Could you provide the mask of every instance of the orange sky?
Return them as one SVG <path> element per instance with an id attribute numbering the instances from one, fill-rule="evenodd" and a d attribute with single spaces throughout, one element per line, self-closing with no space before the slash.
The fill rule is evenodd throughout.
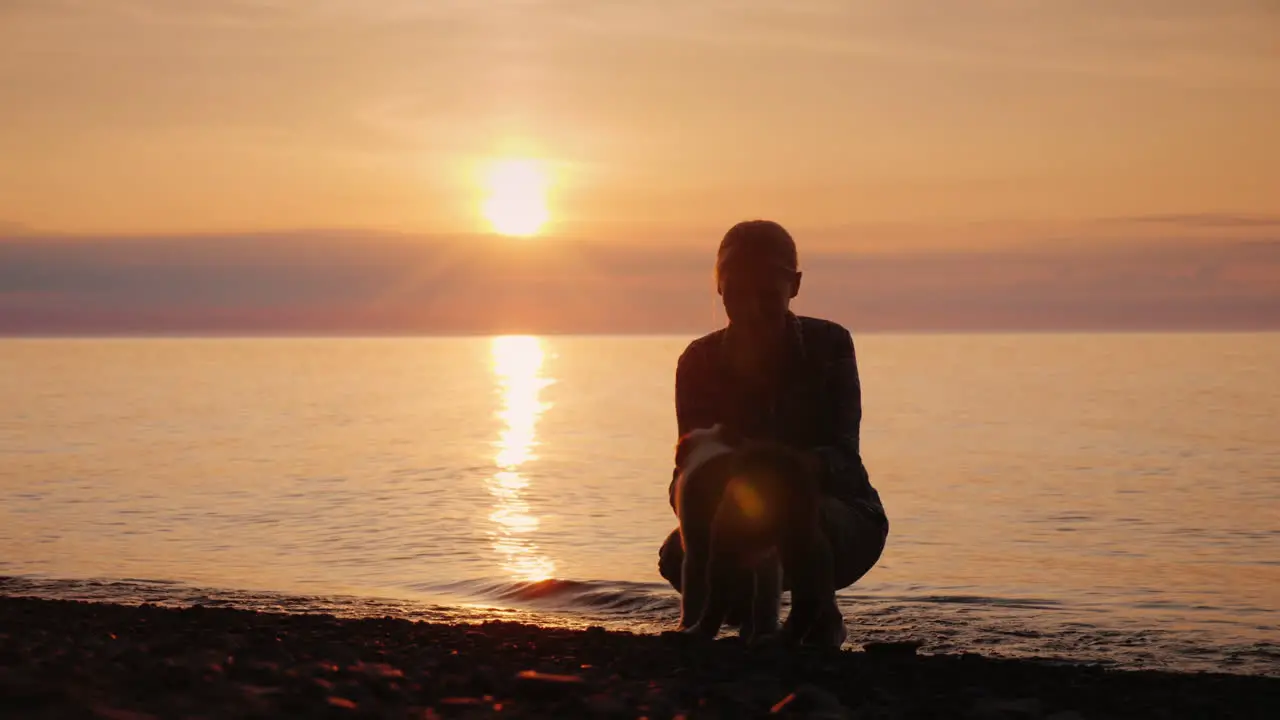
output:
<path id="1" fill-rule="evenodd" d="M 83 233 L 197 232 L 340 227 L 443 233 L 483 231 L 473 167 L 487 158 L 515 153 L 543 157 L 554 170 L 551 232 L 588 236 L 671 234 L 719 228 L 742 216 L 773 216 L 802 231 L 854 224 L 1052 221 L 1161 213 L 1280 212 L 1280 6 L 1269 0 L 836 1 L 730 0 L 629 2 L 406 0 L 6 0 L 0 11 L 0 220 L 48 231 Z"/>
<path id="2" fill-rule="evenodd" d="M 718 234 L 743 217 L 770 217 L 794 230 L 811 277 L 802 300 L 842 321 L 877 328 L 1280 326 L 1280 5 L 1270 0 L 883 0 L 655 0 L 648 2 L 549 0 L 5 0 L 0 3 L 0 331 L 239 328 L 361 331 L 691 329 L 709 318 L 708 272 Z M 548 223 L 536 239 L 495 238 L 482 214 L 486 162 L 531 156 L 549 168 Z M 459 302 L 446 306 L 430 289 L 442 276 Z"/>

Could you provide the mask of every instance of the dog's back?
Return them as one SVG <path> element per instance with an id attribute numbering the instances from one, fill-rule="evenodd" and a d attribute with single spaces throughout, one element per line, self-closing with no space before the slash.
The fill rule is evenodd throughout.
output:
<path id="1" fill-rule="evenodd" d="M 780 539 L 789 529 L 813 516 L 811 511 L 818 498 L 818 484 L 799 453 L 778 443 L 753 441 L 736 448 L 726 470 L 728 478 L 715 514 L 713 535 L 726 541 L 723 546 L 747 556 L 756 556 L 774 549 Z"/>
<path id="2" fill-rule="evenodd" d="M 724 438 L 721 426 L 692 431 L 677 444 L 676 463 L 681 473 L 677 481 L 675 509 L 682 521 L 696 517 L 714 520 L 715 536 L 733 538 L 749 553 L 775 542 L 783 528 L 812 515 L 811 511 L 819 498 L 818 483 L 799 452 L 779 443 L 764 441 L 748 441 L 732 447 Z"/>

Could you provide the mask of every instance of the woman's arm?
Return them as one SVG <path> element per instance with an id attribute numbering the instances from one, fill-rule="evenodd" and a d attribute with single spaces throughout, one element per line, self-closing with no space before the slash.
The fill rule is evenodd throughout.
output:
<path id="1" fill-rule="evenodd" d="M 716 423 L 713 399 L 710 392 L 713 378 L 707 377 L 707 347 L 696 342 L 686 348 L 678 360 L 675 381 L 675 401 L 678 435 L 682 436 L 695 429 L 710 427 Z"/>
<path id="2" fill-rule="evenodd" d="M 675 380 L 675 405 L 678 436 L 682 436 L 695 429 L 710 427 L 716 423 L 714 403 L 710 393 L 712 387 L 711 379 L 706 376 L 708 347 L 695 341 L 688 346 L 678 359 Z M 673 468 L 672 479 L 669 488 L 669 499 L 674 509 L 674 494 L 678 468 Z"/>
<path id="3" fill-rule="evenodd" d="M 834 404 L 832 420 L 833 425 L 827 434 L 831 439 L 828 443 L 812 449 L 822 473 L 824 488 L 833 495 L 842 496 L 855 488 L 841 486 L 847 483 L 861 484 L 866 481 L 865 469 L 860 453 L 860 427 L 862 416 L 861 387 L 853 340 L 849 331 L 841 327 L 835 336 L 829 350 L 828 360 L 831 364 L 823 391 L 825 397 Z"/>

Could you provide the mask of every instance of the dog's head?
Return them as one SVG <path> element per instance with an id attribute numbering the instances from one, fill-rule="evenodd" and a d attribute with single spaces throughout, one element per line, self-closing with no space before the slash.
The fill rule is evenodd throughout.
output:
<path id="1" fill-rule="evenodd" d="M 711 427 L 692 430 L 681 437 L 677 443 L 675 453 L 675 466 L 680 474 L 689 474 L 708 461 L 733 450 L 733 444 L 723 424 L 717 423 Z"/>

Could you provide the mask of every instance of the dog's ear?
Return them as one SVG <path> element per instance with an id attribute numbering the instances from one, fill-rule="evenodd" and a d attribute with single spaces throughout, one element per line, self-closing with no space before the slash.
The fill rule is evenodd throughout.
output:
<path id="1" fill-rule="evenodd" d="M 680 437 L 676 444 L 674 462 L 676 468 L 683 468 L 692 449 L 693 443 L 688 434 Z"/>
<path id="2" fill-rule="evenodd" d="M 675 464 L 677 468 L 683 468 L 689 456 L 700 441 L 712 430 L 699 428 L 690 431 L 681 436 L 677 442 L 675 449 Z"/>
<path id="3" fill-rule="evenodd" d="M 693 429 L 682 436 L 677 443 L 675 451 L 675 463 L 677 468 L 682 468 L 689 455 L 700 442 L 711 440 L 723 441 L 723 425 L 718 423 L 710 427 Z"/>

